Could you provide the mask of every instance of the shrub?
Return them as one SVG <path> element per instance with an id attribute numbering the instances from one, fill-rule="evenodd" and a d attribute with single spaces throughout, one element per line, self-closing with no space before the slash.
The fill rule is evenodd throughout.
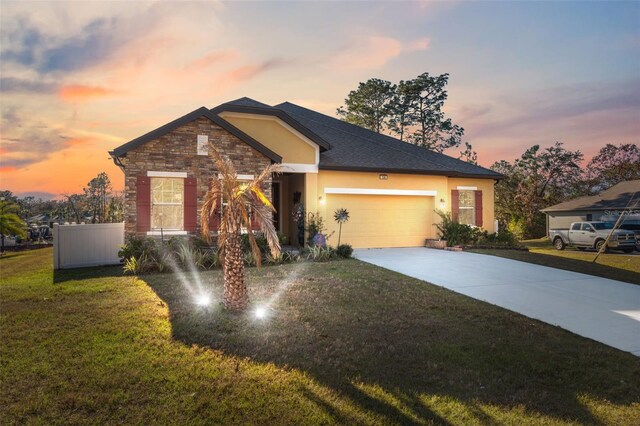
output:
<path id="1" fill-rule="evenodd" d="M 146 254 L 142 254 L 141 256 L 137 258 L 132 256 L 125 259 L 123 269 L 124 273 L 128 273 L 132 274 L 137 275 L 141 273 L 149 271 L 153 269 L 154 263 Z"/>
<path id="2" fill-rule="evenodd" d="M 341 257 L 342 258 L 350 258 L 352 257 L 353 249 L 351 245 L 347 244 L 342 244 L 337 247 L 336 252 L 337 256 Z"/>
<path id="3" fill-rule="evenodd" d="M 211 269 L 216 268 L 220 266 L 220 260 L 216 249 L 209 249 L 204 252 L 205 256 L 204 263 L 204 267 L 208 269 Z"/>
<path id="4" fill-rule="evenodd" d="M 129 236 L 126 241 L 117 254 L 121 259 L 125 260 L 132 258 L 138 259 L 145 255 L 148 258 L 155 258 L 158 252 L 158 245 L 154 239 L 147 237 L 141 237 Z"/>
<path id="5" fill-rule="evenodd" d="M 477 242 L 478 245 L 495 246 L 502 246 L 517 247 L 521 246 L 521 245 L 516 235 L 506 229 L 497 233 L 489 234 L 485 233 Z"/>
<path id="6" fill-rule="evenodd" d="M 189 241 L 190 246 L 195 249 L 200 250 L 198 251 L 204 252 L 208 251 L 211 247 L 211 245 L 207 241 L 200 237 L 192 237 Z"/>
<path id="7" fill-rule="evenodd" d="M 244 264 L 247 266 L 256 266 L 256 260 L 252 252 L 250 251 L 246 252 L 244 252 Z"/>
<path id="8" fill-rule="evenodd" d="M 270 252 L 267 241 L 262 232 L 255 232 L 254 234 L 256 241 L 261 253 L 264 255 Z M 243 252 L 247 253 L 251 251 L 248 234 L 242 234 L 241 238 L 242 240 L 242 246 Z M 282 232 L 277 232 L 278 237 L 281 247 L 286 241 L 286 237 Z"/>
<path id="9" fill-rule="evenodd" d="M 308 241 L 313 241 L 315 236 L 318 234 L 323 234 L 325 229 L 325 228 L 322 216 L 318 213 L 313 213 L 309 212 L 307 219 L 307 225 Z"/>
<path id="10" fill-rule="evenodd" d="M 472 244 L 474 244 L 487 233 L 479 228 L 473 227 L 465 224 L 461 224 L 450 217 L 449 213 L 436 210 L 436 213 L 441 217 L 441 222 L 436 225 L 440 238 L 447 241 L 449 246 Z"/>
<path id="11" fill-rule="evenodd" d="M 162 250 L 153 261 L 153 266 L 158 272 L 162 273 L 170 269 L 172 265 L 173 261 L 173 256 L 171 252 L 167 250 Z"/>
<path id="12" fill-rule="evenodd" d="M 336 257 L 336 250 L 329 246 L 325 247 L 319 246 L 309 246 L 307 250 L 307 259 L 310 260 L 320 262 L 325 262 L 330 260 Z"/>

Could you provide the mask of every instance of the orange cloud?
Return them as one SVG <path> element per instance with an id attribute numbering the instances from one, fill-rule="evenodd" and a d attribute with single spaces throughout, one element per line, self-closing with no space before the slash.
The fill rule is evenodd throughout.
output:
<path id="1" fill-rule="evenodd" d="M 88 143 L 92 141 L 93 140 L 87 137 L 73 137 L 75 138 L 68 139 L 65 143 L 66 146 L 71 147 L 81 145 Z"/>
<path id="2" fill-rule="evenodd" d="M 77 85 L 67 85 L 60 88 L 58 94 L 61 99 L 66 102 L 82 102 L 97 98 L 109 96 L 119 93 L 118 91 L 97 86 Z"/>
<path id="3" fill-rule="evenodd" d="M 12 166 L 8 166 L 6 167 L 0 167 L 0 172 L 4 173 L 8 172 L 12 172 L 17 170 L 17 168 Z"/>

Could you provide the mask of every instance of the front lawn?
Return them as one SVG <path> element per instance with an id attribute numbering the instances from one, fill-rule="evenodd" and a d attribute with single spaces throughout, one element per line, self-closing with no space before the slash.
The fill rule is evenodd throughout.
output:
<path id="1" fill-rule="evenodd" d="M 640 360 L 634 356 L 516 314 L 356 260 L 276 266 L 248 270 L 250 294 L 256 305 L 273 300 L 265 319 L 256 319 L 252 312 L 235 316 L 220 309 L 221 271 L 203 272 L 201 278 L 204 289 L 212 294 L 215 304 L 207 308 L 196 305 L 192 295 L 174 274 L 123 277 L 118 267 L 52 272 L 50 249 L 8 255 L 0 260 L 1 383 L 0 412 L 4 423 L 59 423 L 292 424 L 340 423 L 345 424 L 413 423 L 424 424 L 631 424 L 640 417 Z M 197 280 L 187 274 L 183 276 L 190 287 L 198 287 Z"/>
<path id="2" fill-rule="evenodd" d="M 640 254 L 636 252 L 632 254 L 625 254 L 615 251 L 601 254 L 596 263 L 592 262 L 597 253 L 592 250 L 582 251 L 569 247 L 561 251 L 555 249 L 546 237 L 541 239 L 527 240 L 521 242 L 528 248 L 530 252 L 522 251 L 483 249 L 474 249 L 473 252 L 498 256 L 531 263 L 612 279 L 636 284 L 640 284 Z"/>

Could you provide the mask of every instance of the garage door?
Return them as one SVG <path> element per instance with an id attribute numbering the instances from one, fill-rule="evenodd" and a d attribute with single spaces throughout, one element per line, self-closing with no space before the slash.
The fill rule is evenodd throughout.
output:
<path id="1" fill-rule="evenodd" d="M 337 228 L 333 219 L 333 214 L 337 208 L 346 208 L 350 214 L 350 220 L 343 225 L 341 242 L 350 244 L 355 248 L 404 247 L 424 246 L 425 238 L 434 238 L 435 234 L 434 217 L 434 197 L 430 196 L 365 195 L 343 194 L 327 194 L 327 214 L 329 218 L 326 224 L 336 232 L 331 239 L 331 244 L 337 244 Z"/>

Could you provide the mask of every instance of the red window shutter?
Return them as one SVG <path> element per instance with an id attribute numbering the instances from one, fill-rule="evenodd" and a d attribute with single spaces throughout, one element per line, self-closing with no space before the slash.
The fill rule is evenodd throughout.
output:
<path id="1" fill-rule="evenodd" d="M 260 229 L 258 222 L 256 219 L 256 216 L 253 210 L 251 212 L 251 230 L 254 231 L 259 231 Z"/>
<path id="2" fill-rule="evenodd" d="M 196 231 L 197 223 L 197 182 L 196 178 L 184 178 L 184 230 L 187 231 L 192 232 Z"/>
<path id="3" fill-rule="evenodd" d="M 452 220 L 456 221 L 457 223 L 459 220 L 459 191 L 457 190 L 452 190 L 451 193 L 451 206 Z"/>
<path id="4" fill-rule="evenodd" d="M 145 233 L 149 231 L 151 227 L 151 199 L 150 178 L 146 176 L 137 176 L 136 193 L 136 231 L 140 233 Z"/>
<path id="5" fill-rule="evenodd" d="M 482 195 L 482 191 L 476 189 L 475 194 L 475 225 L 479 227 L 483 227 L 483 212 Z"/>
<path id="6" fill-rule="evenodd" d="M 210 232 L 218 233 L 221 222 L 222 204 L 222 200 L 219 196 L 216 204 L 216 208 L 213 213 L 209 218 L 209 228 Z"/>

